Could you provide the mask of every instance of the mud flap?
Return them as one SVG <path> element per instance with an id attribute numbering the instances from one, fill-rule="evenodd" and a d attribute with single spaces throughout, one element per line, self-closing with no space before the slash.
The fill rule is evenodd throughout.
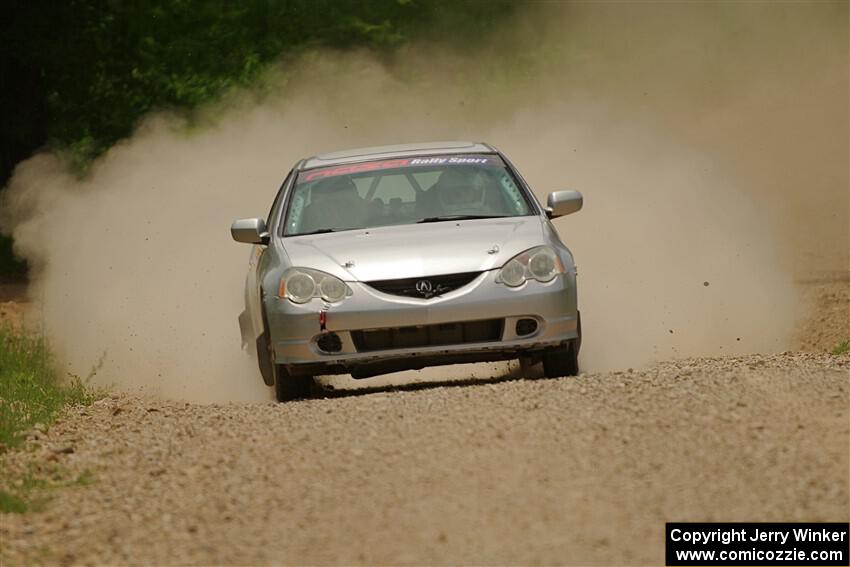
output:
<path id="1" fill-rule="evenodd" d="M 238 321 L 240 329 L 241 339 L 241 345 L 242 349 L 246 349 L 254 337 L 251 336 L 251 325 L 250 316 L 247 310 L 243 310 L 238 317 Z"/>

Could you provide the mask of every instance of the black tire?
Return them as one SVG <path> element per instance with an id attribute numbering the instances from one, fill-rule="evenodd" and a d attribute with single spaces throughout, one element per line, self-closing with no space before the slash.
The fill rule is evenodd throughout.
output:
<path id="1" fill-rule="evenodd" d="M 269 328 L 265 311 L 263 309 L 262 318 L 264 327 L 263 332 L 257 339 L 257 348 L 258 364 L 264 383 L 274 388 L 275 397 L 278 402 L 283 402 L 310 397 L 314 387 L 314 380 L 312 376 L 291 376 L 284 366 L 276 363 L 270 337 Z"/>
<path id="2" fill-rule="evenodd" d="M 544 377 L 549 378 L 553 378 L 570 376 L 574 376 L 579 373 L 578 360 L 578 350 L 575 342 L 571 342 L 565 345 L 544 354 L 543 357 Z"/>
<path id="3" fill-rule="evenodd" d="M 274 375 L 274 366 L 273 359 L 270 355 L 270 341 L 268 331 L 266 329 L 256 340 L 257 361 L 261 376 L 264 382 L 268 386 L 272 386 L 275 384 Z"/>
<path id="4" fill-rule="evenodd" d="M 276 400 L 279 402 L 285 402 L 310 397 L 314 386 L 314 380 L 312 376 L 292 376 L 283 365 L 274 364 L 274 376 L 275 382 L 274 387 Z"/>

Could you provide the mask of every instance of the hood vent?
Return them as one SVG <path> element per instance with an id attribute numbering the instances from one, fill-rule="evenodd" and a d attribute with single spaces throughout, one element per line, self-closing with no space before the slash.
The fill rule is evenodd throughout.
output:
<path id="1" fill-rule="evenodd" d="M 364 282 L 369 286 L 383 293 L 400 296 L 424 299 L 429 299 L 453 291 L 470 283 L 483 272 L 468 272 L 454 274 L 398 279 Z"/>

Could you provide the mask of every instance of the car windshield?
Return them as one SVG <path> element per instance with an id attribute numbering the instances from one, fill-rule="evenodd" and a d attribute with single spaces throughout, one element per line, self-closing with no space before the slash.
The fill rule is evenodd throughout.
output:
<path id="1" fill-rule="evenodd" d="M 531 214 L 530 203 L 501 158 L 492 154 L 437 156 L 403 158 L 339 165 L 300 171 L 289 200 L 282 234 L 290 236 L 394 225 L 476 218 L 511 217 Z"/>

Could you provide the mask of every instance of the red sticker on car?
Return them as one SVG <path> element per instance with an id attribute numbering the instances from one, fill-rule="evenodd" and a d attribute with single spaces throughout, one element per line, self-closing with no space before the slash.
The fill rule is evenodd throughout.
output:
<path id="1" fill-rule="evenodd" d="M 309 171 L 302 174 L 304 181 L 311 181 L 323 178 L 362 172 L 401 167 L 410 165 L 411 158 L 396 159 L 367 162 L 343 165 Z"/>

